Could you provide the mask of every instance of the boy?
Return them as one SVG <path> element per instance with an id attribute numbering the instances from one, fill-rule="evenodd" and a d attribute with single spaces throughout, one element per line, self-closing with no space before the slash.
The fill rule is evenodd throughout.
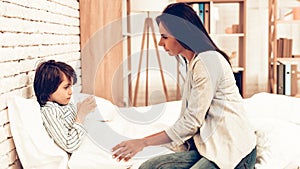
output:
<path id="1" fill-rule="evenodd" d="M 81 143 L 86 132 L 82 124 L 87 114 L 93 110 L 97 106 L 95 100 L 93 96 L 87 98 L 77 105 L 78 111 L 74 104 L 70 102 L 72 94 L 72 87 L 77 81 L 76 73 L 73 68 L 69 65 L 63 62 L 57 62 L 53 60 L 48 60 L 50 61 L 43 62 L 38 65 L 35 75 L 34 82 L 34 90 L 38 101 L 41 107 L 41 115 L 46 129 L 49 134 L 54 140 L 55 143 L 64 150 L 69 153 L 71 153 L 79 147 Z"/>

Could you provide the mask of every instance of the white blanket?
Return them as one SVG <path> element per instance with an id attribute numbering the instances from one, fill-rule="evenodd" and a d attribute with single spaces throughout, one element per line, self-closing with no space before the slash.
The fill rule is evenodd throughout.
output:
<path id="1" fill-rule="evenodd" d="M 299 148 L 300 138 L 300 98 L 298 98 L 281 95 L 265 93 L 259 93 L 247 99 L 244 99 L 246 111 L 248 117 L 251 123 L 256 131 L 257 137 L 257 145 L 258 151 L 257 162 L 255 166 L 256 169 L 298 169 L 300 166 L 300 152 Z"/>
<path id="2" fill-rule="evenodd" d="M 128 162 L 118 162 L 110 157 L 112 154 L 110 150 L 113 146 L 125 139 L 138 138 L 160 131 L 174 123 L 179 115 L 181 105 L 180 101 L 170 102 L 144 107 L 118 108 L 110 102 L 102 98 L 96 97 L 98 108 L 89 114 L 85 122 L 85 126 L 88 132 L 89 136 L 85 138 L 82 144 L 72 155 L 68 162 L 68 155 L 56 145 L 47 133 L 43 126 L 38 103 L 32 99 L 26 99 L 16 96 L 9 99 L 7 103 L 11 130 L 20 160 L 24 168 L 54 169 L 84 169 L 103 168 L 107 169 L 122 168 L 136 168 L 145 160 L 153 156 L 171 152 L 165 148 L 159 147 L 147 147 L 132 160 Z M 256 169 L 296 169 L 300 164 L 300 152 L 298 148 L 300 140 L 300 99 L 284 96 L 265 93 L 259 93 L 248 99 L 245 99 L 246 113 L 258 136 L 258 161 L 256 165 Z M 75 102 L 88 96 L 84 94 L 78 94 L 73 97 Z"/>
<path id="3" fill-rule="evenodd" d="M 152 156 L 171 152 L 167 149 L 162 147 L 153 147 L 145 148 L 143 152 L 137 155 L 137 157 L 127 162 L 118 162 L 112 158 L 111 148 L 118 143 L 125 139 L 137 138 L 145 136 L 162 130 L 173 123 L 178 115 L 175 114 L 179 112 L 180 103 L 175 102 L 157 105 L 151 107 L 129 108 L 118 108 L 110 102 L 102 98 L 96 97 L 98 107 L 95 111 L 90 113 L 85 122 L 85 126 L 89 133 L 85 138 L 81 146 L 68 158 L 68 154 L 57 146 L 49 136 L 44 127 L 40 114 L 40 108 L 38 102 L 33 99 L 27 99 L 17 96 L 7 99 L 8 110 L 11 130 L 16 147 L 18 155 L 22 164 L 25 169 L 32 169 L 36 168 L 41 169 L 97 169 L 102 168 L 109 169 L 136 168 L 145 160 Z M 153 111 L 160 111 L 160 115 L 150 123 L 146 124 L 138 124 L 123 118 L 120 114 L 121 112 L 130 114 L 130 112 L 144 113 L 153 113 Z M 78 94 L 74 96 L 74 101 L 76 102 L 88 96 L 85 94 Z M 109 122 L 103 122 L 103 120 L 109 120 Z M 166 116 L 172 114 L 173 112 L 174 116 Z M 121 137 L 112 137 L 116 135 Z M 168 112 L 165 115 L 164 111 Z"/>
<path id="4" fill-rule="evenodd" d="M 172 124 L 176 121 L 180 111 L 181 103 L 180 101 L 171 102 L 144 107 L 119 108 L 107 100 L 100 98 L 96 98 L 97 105 L 98 105 L 96 110 L 88 115 L 85 122 L 85 127 L 89 134 L 89 138 L 73 153 L 69 162 L 70 169 L 81 169 L 86 167 L 90 169 L 97 168 L 104 165 L 106 166 L 103 168 L 128 168 L 126 167 L 137 168 L 145 160 L 153 156 L 172 152 L 165 147 L 147 147 L 134 158 L 128 162 L 116 162 L 116 160 L 112 159 L 112 154 L 110 151 L 112 147 L 124 140 L 135 138 L 140 138 L 161 131 Z M 83 99 L 86 95 L 81 94 L 74 97 L 75 102 Z M 148 117 L 148 119 L 143 118 L 141 117 Z M 91 144 L 92 141 L 95 144 Z"/>

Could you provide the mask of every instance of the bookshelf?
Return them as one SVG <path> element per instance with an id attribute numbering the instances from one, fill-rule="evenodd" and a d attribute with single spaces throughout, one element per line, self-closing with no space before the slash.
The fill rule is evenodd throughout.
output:
<path id="1" fill-rule="evenodd" d="M 269 86 L 268 88 L 270 93 L 282 94 L 294 96 L 299 96 L 298 85 L 299 76 L 300 56 L 300 48 L 298 47 L 300 42 L 297 33 L 300 27 L 300 14 L 295 14 L 297 6 L 300 13 L 300 3 L 295 0 L 269 0 L 269 11 L 268 46 L 269 47 L 268 52 Z"/>
<path id="2" fill-rule="evenodd" d="M 238 87 L 242 96 L 245 97 L 246 87 L 246 22 L 246 0 L 177 0 L 177 2 L 183 2 L 191 5 L 196 12 L 198 13 L 206 28 L 212 38 L 219 48 L 225 52 L 229 55 L 236 81 Z"/>

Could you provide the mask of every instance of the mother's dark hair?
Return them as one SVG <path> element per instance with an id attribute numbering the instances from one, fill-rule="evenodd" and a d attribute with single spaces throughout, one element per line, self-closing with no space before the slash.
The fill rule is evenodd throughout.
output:
<path id="1" fill-rule="evenodd" d="M 217 47 L 210 37 L 199 17 L 192 7 L 187 4 L 183 3 L 174 3 L 167 6 L 164 10 L 161 15 L 159 15 L 156 19 L 157 24 L 162 24 L 167 31 L 173 36 L 174 36 L 179 43 L 185 48 L 196 53 L 199 53 L 211 50 L 217 51 L 223 55 L 228 62 L 230 64 L 228 55 Z"/>

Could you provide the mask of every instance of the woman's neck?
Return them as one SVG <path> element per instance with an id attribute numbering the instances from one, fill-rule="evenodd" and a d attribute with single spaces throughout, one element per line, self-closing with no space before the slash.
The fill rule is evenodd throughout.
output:
<path id="1" fill-rule="evenodd" d="M 188 50 L 186 50 L 184 51 L 180 54 L 190 62 L 194 57 L 195 56 L 195 52 Z"/>

